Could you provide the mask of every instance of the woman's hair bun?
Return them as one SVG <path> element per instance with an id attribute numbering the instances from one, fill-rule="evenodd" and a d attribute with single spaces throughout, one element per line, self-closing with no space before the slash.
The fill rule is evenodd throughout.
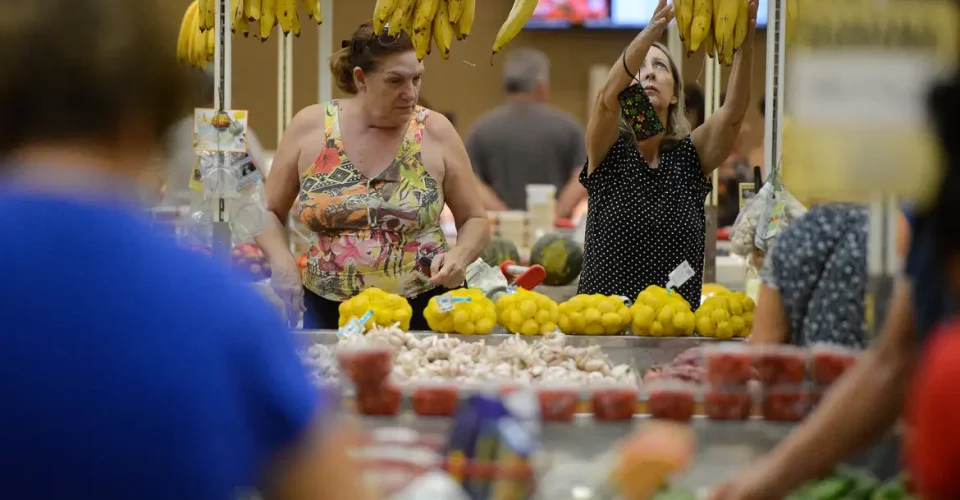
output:
<path id="1" fill-rule="evenodd" d="M 359 26 L 350 39 L 342 41 L 341 48 L 330 56 L 330 68 L 338 88 L 347 94 L 356 95 L 358 91 L 354 77 L 354 69 L 358 67 L 365 73 L 374 71 L 381 60 L 388 56 L 413 51 L 412 41 L 406 32 L 401 32 L 396 35 L 388 35 L 385 28 L 379 35 L 375 32 L 372 21 L 367 21 Z"/>

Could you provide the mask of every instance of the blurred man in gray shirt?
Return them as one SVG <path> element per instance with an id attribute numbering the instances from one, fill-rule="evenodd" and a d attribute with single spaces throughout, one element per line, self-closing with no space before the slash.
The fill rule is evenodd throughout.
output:
<path id="1" fill-rule="evenodd" d="M 549 91 L 550 61 L 544 53 L 533 49 L 519 49 L 508 53 L 504 66 L 503 83 L 508 96 L 508 102 L 480 117 L 467 137 L 466 146 L 474 169 L 481 182 L 485 205 L 488 210 L 526 210 L 526 197 L 525 186 L 529 184 L 551 184 L 556 186 L 558 194 L 557 217 L 570 217 L 575 207 L 587 195 L 577 177 L 587 158 L 583 129 L 573 117 L 548 105 Z"/>

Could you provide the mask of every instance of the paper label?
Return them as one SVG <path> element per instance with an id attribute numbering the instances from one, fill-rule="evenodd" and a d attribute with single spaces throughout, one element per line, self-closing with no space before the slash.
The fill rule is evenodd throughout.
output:
<path id="1" fill-rule="evenodd" d="M 262 175 L 255 163 L 251 155 L 246 154 L 241 160 L 232 166 L 240 172 L 240 179 L 237 186 L 237 191 L 242 190 L 258 181 L 262 180 Z"/>
<path id="2" fill-rule="evenodd" d="M 351 319 L 346 325 L 338 330 L 337 335 L 339 339 L 362 335 L 365 330 L 364 324 L 371 318 L 375 311 L 371 310 L 365 313 L 363 317 L 359 319 L 355 318 Z"/>
<path id="3" fill-rule="evenodd" d="M 694 276 L 695 272 L 687 261 L 684 261 L 673 271 L 669 275 L 666 288 L 669 291 L 679 287 L 686 283 L 690 278 Z"/>
<path id="4" fill-rule="evenodd" d="M 196 108 L 194 111 L 193 148 L 198 151 L 237 152 L 246 153 L 247 149 L 248 111 L 244 110 L 225 110 L 221 112 L 211 108 Z"/>
<path id="5" fill-rule="evenodd" d="M 453 297 L 449 294 L 445 294 L 437 297 L 437 305 L 440 312 L 447 312 L 452 311 L 456 303 L 470 302 L 473 300 L 468 297 Z"/>
<path id="6" fill-rule="evenodd" d="M 204 187 L 202 181 L 202 176 L 200 170 L 200 157 L 195 155 L 195 160 L 189 183 L 189 187 L 194 190 L 198 192 L 204 192 Z"/>
<path id="7" fill-rule="evenodd" d="M 751 199 L 757 195 L 757 191 L 755 183 L 752 182 L 748 183 L 739 183 L 739 206 L 741 211 Z"/>

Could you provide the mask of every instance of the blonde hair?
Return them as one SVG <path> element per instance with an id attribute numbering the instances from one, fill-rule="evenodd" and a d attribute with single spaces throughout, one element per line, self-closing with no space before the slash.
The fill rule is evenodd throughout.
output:
<path id="1" fill-rule="evenodd" d="M 670 55 L 666 46 L 659 42 L 655 42 L 652 46 L 661 50 L 666 56 L 674 82 L 674 95 L 676 102 L 669 105 L 667 113 L 667 121 L 664 125 L 665 131 L 661 144 L 661 148 L 670 149 L 688 136 L 691 132 L 691 127 L 686 117 L 686 113 L 683 84 L 678 67 Z M 636 134 L 621 115 L 620 120 L 620 132 L 636 140 Z"/>

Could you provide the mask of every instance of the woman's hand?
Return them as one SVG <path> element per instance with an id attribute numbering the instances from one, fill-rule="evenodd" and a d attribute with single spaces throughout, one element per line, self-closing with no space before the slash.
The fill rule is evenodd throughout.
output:
<path id="1" fill-rule="evenodd" d="M 767 472 L 761 467 L 753 466 L 732 481 L 721 484 L 713 488 L 709 496 L 709 500 L 771 500 L 784 497 L 785 493 L 777 490 L 767 477 Z"/>
<path id="2" fill-rule="evenodd" d="M 285 305 L 288 327 L 295 328 L 299 323 L 301 314 L 304 310 L 302 281 L 300 272 L 295 260 L 289 255 L 271 261 L 271 274 L 270 283 L 274 291 Z"/>
<path id="3" fill-rule="evenodd" d="M 642 31 L 642 35 L 648 39 L 652 43 L 660 40 L 665 30 L 675 15 L 673 3 L 669 3 L 665 0 L 660 0 L 649 23 L 646 28 Z M 756 15 L 756 7 L 751 11 L 754 15 L 754 26 Z"/>
<path id="4" fill-rule="evenodd" d="M 436 255 L 431 264 L 431 274 L 430 283 L 452 289 L 460 287 L 465 281 L 466 262 L 453 252 Z"/>

